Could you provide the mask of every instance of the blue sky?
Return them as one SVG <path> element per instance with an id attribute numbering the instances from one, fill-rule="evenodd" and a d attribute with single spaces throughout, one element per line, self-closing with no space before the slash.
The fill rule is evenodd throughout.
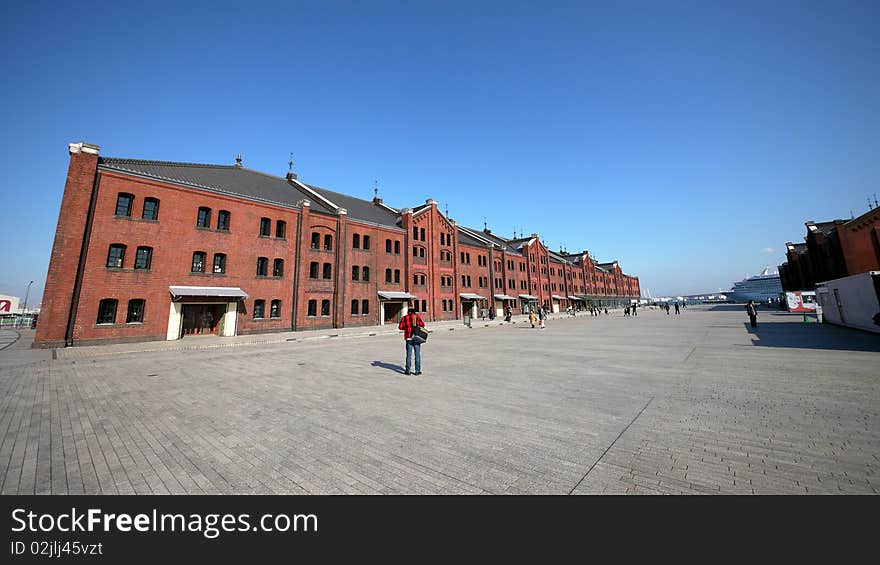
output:
<path id="1" fill-rule="evenodd" d="M 510 236 L 514 229 L 539 233 L 554 249 L 589 250 L 602 261 L 617 259 L 655 295 L 725 289 L 736 279 L 782 262 L 784 242 L 802 240 L 805 220 L 825 220 L 865 212 L 869 195 L 880 192 L 880 2 L 462 2 L 96 3 L 8 2 L 0 36 L 4 84 L 0 96 L 4 142 L 0 188 L 5 213 L 0 228 L 0 293 L 23 296 L 30 279 L 32 304 L 42 293 L 68 163 L 67 143 L 80 140 L 98 144 L 105 156 L 231 164 L 239 151 L 248 167 L 283 176 L 291 151 L 301 180 L 368 199 L 376 177 L 381 196 L 393 206 L 412 206 L 434 197 L 460 223 L 481 228 L 484 216 L 493 231 Z"/>

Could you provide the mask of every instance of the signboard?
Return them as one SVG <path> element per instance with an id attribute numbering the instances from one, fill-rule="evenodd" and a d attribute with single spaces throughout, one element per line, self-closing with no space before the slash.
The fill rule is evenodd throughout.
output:
<path id="1" fill-rule="evenodd" d="M 0 315 L 19 314 L 19 298 L 11 296 L 4 295 L 0 295 Z"/>
<path id="2" fill-rule="evenodd" d="M 816 311 L 817 304 L 815 291 L 794 291 L 794 292 L 785 292 L 788 311 L 793 312 L 803 312 L 812 313 Z"/>

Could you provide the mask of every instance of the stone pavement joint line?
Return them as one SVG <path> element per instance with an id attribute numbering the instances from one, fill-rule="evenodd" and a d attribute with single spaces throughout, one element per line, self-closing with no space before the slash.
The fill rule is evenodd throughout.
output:
<path id="1" fill-rule="evenodd" d="M 0 335 L 0 339 L 0 494 L 878 494 L 880 483 L 880 336 L 833 326 L 803 323 L 801 316 L 761 311 L 757 329 L 751 329 L 741 305 L 688 308 L 676 317 L 646 307 L 634 318 L 615 311 L 606 316 L 552 317 L 542 331 L 527 324 L 473 321 L 473 329 L 458 323 L 429 324 L 434 333 L 422 348 L 422 376 L 403 375 L 404 349 L 398 330 L 374 327 L 72 348 L 53 351 L 31 349 L 33 329 Z"/>

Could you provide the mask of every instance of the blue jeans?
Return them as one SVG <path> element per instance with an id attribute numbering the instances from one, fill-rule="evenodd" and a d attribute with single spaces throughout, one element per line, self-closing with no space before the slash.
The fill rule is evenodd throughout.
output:
<path id="1" fill-rule="evenodd" d="M 405 370 L 410 372 L 411 368 L 412 355 L 413 349 L 415 352 L 415 372 L 420 372 L 420 343 L 413 344 L 411 340 L 405 340 L 406 348 L 406 363 Z"/>

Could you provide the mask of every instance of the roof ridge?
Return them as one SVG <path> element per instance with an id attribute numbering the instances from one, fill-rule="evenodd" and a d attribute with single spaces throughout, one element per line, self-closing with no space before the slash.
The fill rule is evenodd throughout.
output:
<path id="1" fill-rule="evenodd" d="M 237 168 L 233 165 L 226 165 L 202 163 L 180 162 L 156 160 L 150 160 L 112 157 L 99 157 L 99 163 L 104 164 L 132 164 L 155 165 L 168 165 L 190 167 L 234 168 Z"/>

